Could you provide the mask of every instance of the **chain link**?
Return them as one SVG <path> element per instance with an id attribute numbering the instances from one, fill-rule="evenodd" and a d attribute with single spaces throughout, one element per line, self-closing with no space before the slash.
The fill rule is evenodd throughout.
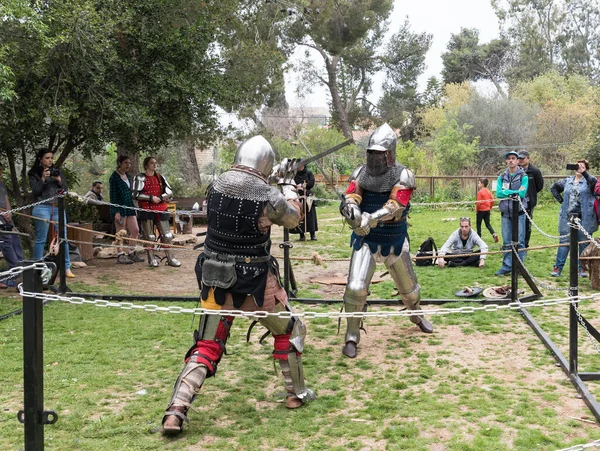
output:
<path id="1" fill-rule="evenodd" d="M 429 310 L 378 311 L 368 312 L 315 312 L 311 311 L 301 312 L 275 312 L 257 311 L 249 312 L 238 310 L 209 310 L 201 308 L 186 308 L 178 306 L 163 307 L 152 304 L 140 305 L 131 303 L 119 302 L 98 299 L 90 300 L 80 297 L 73 297 L 54 294 L 25 292 L 20 286 L 19 291 L 22 296 L 30 297 L 50 301 L 61 301 L 71 304 L 81 305 L 83 304 L 96 305 L 100 307 L 114 307 L 127 310 L 140 310 L 153 312 L 176 313 L 174 314 L 184 313 L 232 316 L 236 317 L 257 318 L 274 317 L 289 318 L 293 317 L 304 318 L 373 318 L 406 317 L 428 315 L 441 315 L 462 313 L 467 314 L 505 310 L 517 310 L 522 308 L 551 306 L 562 304 L 567 304 L 584 300 L 600 300 L 600 294 L 578 297 L 571 297 L 539 300 L 523 303 L 519 301 L 505 304 L 488 304 L 480 306 L 467 306 L 456 308 L 441 308 Z"/>
<path id="2" fill-rule="evenodd" d="M 39 205 L 44 204 L 48 202 L 61 197 L 65 197 L 65 194 L 59 194 L 52 197 L 38 201 L 38 202 L 33 203 L 1 212 L 0 215 L 5 216 L 3 215 L 12 214 L 13 212 L 17 212 Z"/>
<path id="3" fill-rule="evenodd" d="M 558 239 L 565 238 L 569 236 L 569 234 L 561 235 L 551 235 L 543 231 L 533 220 L 530 216 L 522 201 L 523 200 L 519 197 L 518 196 L 518 200 L 521 207 L 524 213 L 531 224 L 544 236 L 548 238 L 554 239 Z"/>
<path id="4" fill-rule="evenodd" d="M 599 439 L 590 443 L 577 445 L 571 447 L 558 450 L 556 451 L 579 451 L 594 447 L 600 447 L 600 439 Z"/>

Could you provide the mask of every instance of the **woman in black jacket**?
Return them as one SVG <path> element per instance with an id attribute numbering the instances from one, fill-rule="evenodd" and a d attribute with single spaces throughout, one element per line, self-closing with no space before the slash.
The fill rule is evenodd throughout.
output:
<path id="1" fill-rule="evenodd" d="M 68 190 L 66 179 L 61 169 L 53 166 L 53 152 L 46 149 L 39 149 L 32 168 L 28 172 L 30 186 L 36 202 L 48 199 L 44 202 L 35 206 L 32 211 L 32 215 L 39 219 L 34 219 L 34 224 L 36 232 L 36 237 L 33 254 L 33 258 L 37 260 L 42 259 L 49 229 L 50 223 L 46 221 L 56 221 L 55 230 L 59 230 L 57 224 L 59 220 L 58 213 L 57 201 L 54 197 Z M 66 276 L 72 278 L 74 276 L 70 268 L 71 266 L 67 243 L 65 255 Z M 66 227 L 65 228 L 65 237 L 67 236 Z M 64 220 L 66 225 L 66 213 Z"/>

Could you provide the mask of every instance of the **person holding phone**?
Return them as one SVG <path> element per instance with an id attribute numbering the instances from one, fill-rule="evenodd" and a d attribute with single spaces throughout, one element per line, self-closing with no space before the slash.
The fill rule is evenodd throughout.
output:
<path id="1" fill-rule="evenodd" d="M 53 152 L 45 148 L 38 149 L 32 168 L 28 171 L 29 183 L 36 202 L 43 202 L 34 206 L 32 212 L 36 234 L 36 239 L 33 252 L 33 258 L 37 260 L 41 260 L 43 256 L 50 225 L 50 221 L 54 221 L 54 229 L 58 231 L 58 221 L 59 221 L 57 201 L 54 197 L 61 193 L 68 191 L 66 179 L 61 169 L 53 166 Z M 75 277 L 71 270 L 71 265 L 68 244 L 66 245 L 65 260 L 66 276 L 70 278 Z M 64 218 L 65 226 L 64 235 L 67 236 L 66 225 L 66 213 Z"/>
<path id="2" fill-rule="evenodd" d="M 132 184 L 131 178 L 128 173 L 131 166 L 131 160 L 127 155 L 122 155 L 117 158 L 117 167 L 109 179 L 110 195 L 110 213 L 115 225 L 115 229 L 117 233 L 127 228 L 132 239 L 137 239 L 139 235 L 139 229 L 135 209 L 126 207 L 134 207 L 131 188 Z M 132 248 L 129 253 L 125 252 L 124 248 L 120 247 L 118 249 L 117 264 L 132 264 L 135 262 L 144 262 L 144 259 L 138 256 Z M 128 242 L 128 244 L 135 244 L 135 242 Z"/>
<path id="3" fill-rule="evenodd" d="M 558 230 L 561 244 L 569 242 L 569 217 L 574 214 L 581 218 L 581 225 L 589 234 L 593 234 L 598 228 L 594 207 L 595 196 L 594 191 L 597 182 L 597 178 L 588 173 L 589 167 L 588 161 L 584 159 L 579 159 L 576 165 L 567 165 L 567 169 L 574 170 L 574 175 L 558 181 L 553 184 L 550 189 L 553 196 L 562 205 L 559 213 Z M 554 277 L 560 276 L 569 253 L 569 246 L 558 247 L 554 268 L 550 275 Z M 579 242 L 588 240 L 580 229 L 577 236 Z M 588 273 L 584 271 L 579 262 L 579 277 L 588 277 Z M 579 255 L 587 247 L 589 243 L 579 244 Z"/>

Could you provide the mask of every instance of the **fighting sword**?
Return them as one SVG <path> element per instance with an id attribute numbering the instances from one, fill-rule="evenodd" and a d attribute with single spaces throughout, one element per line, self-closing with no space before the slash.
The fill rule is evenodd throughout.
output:
<path id="1" fill-rule="evenodd" d="M 321 157 L 319 153 L 315 158 L 302 140 L 299 135 L 296 135 L 299 141 L 306 151 L 311 157 L 306 160 L 301 160 L 301 163 L 305 162 L 309 160 L 314 161 L 319 170 L 324 177 L 327 182 L 338 197 L 342 201 L 343 197 L 333 183 L 333 180 L 327 175 L 322 167 L 316 160 Z M 353 140 L 349 140 L 339 145 L 334 147 L 333 149 L 337 147 L 336 151 L 337 150 L 353 142 Z M 330 149 L 324 152 L 328 153 L 327 154 L 331 153 L 332 149 Z"/>
<path id="2" fill-rule="evenodd" d="M 354 141 L 353 139 L 349 139 L 344 142 L 337 145 L 318 154 L 306 159 L 302 159 L 292 166 L 291 171 L 295 171 L 301 166 L 305 166 L 334 152 L 348 145 L 353 143 Z M 306 146 L 303 145 L 307 151 Z"/>

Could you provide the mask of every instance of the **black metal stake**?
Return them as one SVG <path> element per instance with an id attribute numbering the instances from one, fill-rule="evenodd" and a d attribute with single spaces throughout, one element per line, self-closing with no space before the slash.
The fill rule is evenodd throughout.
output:
<path id="1" fill-rule="evenodd" d="M 58 217 L 59 229 L 58 234 L 60 241 L 58 260 L 58 264 L 60 280 L 58 291 L 60 294 L 70 291 L 66 283 L 66 271 L 65 256 L 68 251 L 65 233 L 65 212 L 64 197 L 58 197 Z M 50 227 L 54 227 L 53 223 Z"/>
<path id="2" fill-rule="evenodd" d="M 57 421 L 56 412 L 44 411 L 43 400 L 43 301 L 34 297 L 27 296 L 23 297 L 23 348 L 24 392 L 24 410 L 19 411 L 18 418 L 24 425 L 25 451 L 38 451 L 44 449 L 44 424 L 51 424 Z M 26 292 L 42 293 L 41 269 L 32 268 L 24 271 L 23 278 L 23 287 Z M 35 261 L 27 260 L 25 266 L 31 265 Z"/>
<path id="3" fill-rule="evenodd" d="M 578 267 L 579 263 L 578 240 L 578 229 L 574 227 L 576 221 L 573 221 L 581 215 L 576 214 L 572 214 L 569 219 L 571 225 L 570 232 L 570 281 L 569 296 L 578 296 Z M 569 375 L 578 374 L 578 320 L 576 312 L 576 304 L 571 303 L 569 307 Z"/>
<path id="4" fill-rule="evenodd" d="M 510 197 L 513 199 L 512 204 L 512 211 L 511 224 L 512 228 L 511 233 L 511 302 L 516 302 L 518 298 L 518 282 L 519 266 L 518 262 L 519 256 L 518 257 L 519 237 L 519 206 L 518 195 L 514 195 Z"/>

